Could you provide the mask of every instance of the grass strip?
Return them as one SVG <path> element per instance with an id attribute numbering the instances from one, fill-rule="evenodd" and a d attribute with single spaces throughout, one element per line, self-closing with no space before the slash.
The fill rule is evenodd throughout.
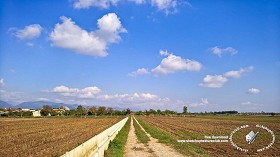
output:
<path id="1" fill-rule="evenodd" d="M 141 143 L 147 144 L 150 139 L 149 138 L 141 128 L 137 122 L 136 122 L 134 118 L 133 123 L 135 129 L 135 133 L 138 139 Z"/>
<path id="2" fill-rule="evenodd" d="M 204 150 L 197 147 L 193 145 L 191 145 L 187 143 L 180 143 L 176 141 L 179 139 L 175 139 L 173 138 L 164 131 L 161 129 L 151 125 L 148 123 L 140 119 L 137 119 L 141 126 L 153 137 L 159 140 L 160 143 L 164 143 L 171 146 L 181 153 L 188 156 L 190 155 L 193 156 L 209 156 Z"/>
<path id="3" fill-rule="evenodd" d="M 123 157 L 124 155 L 125 146 L 127 139 L 130 128 L 131 118 L 131 116 L 127 121 L 123 128 L 120 131 L 116 136 L 113 141 L 110 142 L 109 145 L 108 149 L 105 152 L 105 156 L 108 157 Z"/>

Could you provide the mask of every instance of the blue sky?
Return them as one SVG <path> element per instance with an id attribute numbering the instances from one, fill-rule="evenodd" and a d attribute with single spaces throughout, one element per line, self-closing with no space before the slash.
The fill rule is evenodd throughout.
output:
<path id="1" fill-rule="evenodd" d="M 36 101 L 40 100 L 88 105 L 101 105 L 135 109 L 169 109 L 181 111 L 184 105 L 188 106 L 191 112 L 230 110 L 237 110 L 241 112 L 254 111 L 252 112 L 269 111 L 279 112 L 280 92 L 280 2 L 276 0 L 264 1 L 259 0 L 237 1 L 226 1 L 220 0 L 206 1 L 156 0 L 106 0 L 102 1 L 94 0 L 87 1 L 81 0 L 51 0 L 47 1 L 39 0 L 10 0 L 0 2 L 1 9 L 0 16 L 1 21 L 0 28 L 0 99 L 15 104 L 27 101 Z"/>

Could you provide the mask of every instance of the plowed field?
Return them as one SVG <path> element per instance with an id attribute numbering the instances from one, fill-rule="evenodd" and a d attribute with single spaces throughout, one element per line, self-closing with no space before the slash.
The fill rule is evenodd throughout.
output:
<path id="1" fill-rule="evenodd" d="M 155 126 L 170 135 L 175 140 L 177 140 L 208 139 L 204 136 L 210 136 L 213 140 L 212 136 L 230 136 L 231 132 L 235 129 L 241 126 L 245 125 L 249 125 L 250 127 L 242 129 L 233 134 L 233 140 L 239 147 L 248 149 L 247 153 L 236 149 L 231 145 L 230 141 L 223 143 L 181 143 L 184 144 L 189 144 L 194 145 L 198 148 L 202 149 L 211 156 L 279 156 L 280 152 L 280 144 L 279 140 L 280 136 L 280 117 L 264 116 L 224 116 L 214 115 L 212 116 L 193 116 L 181 117 L 159 116 L 138 116 L 137 119 L 143 120 L 152 126 Z M 266 146 L 271 142 L 273 138 L 271 134 L 265 130 L 255 127 L 257 124 L 262 125 L 267 127 L 274 132 L 275 136 L 275 141 L 273 145 L 268 149 L 261 152 L 257 152 L 256 149 L 262 148 Z M 245 141 L 245 136 L 251 131 L 255 132 L 260 131 L 253 144 L 249 144 Z"/>
<path id="2" fill-rule="evenodd" d="M 0 131 L 1 129 L 0 138 L 0 157 L 14 157 L 27 156 L 38 157 L 59 156 L 72 149 L 84 142 L 90 138 L 108 128 L 119 121 L 124 118 L 0 118 Z"/>

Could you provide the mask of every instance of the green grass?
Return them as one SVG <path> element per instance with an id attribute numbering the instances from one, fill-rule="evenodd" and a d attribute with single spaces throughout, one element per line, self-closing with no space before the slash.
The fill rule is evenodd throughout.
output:
<path id="1" fill-rule="evenodd" d="M 137 119 L 141 126 L 153 137 L 159 140 L 160 143 L 164 143 L 171 146 L 181 153 L 185 155 L 198 156 L 209 156 L 204 150 L 192 145 L 185 143 L 180 143 L 176 141 L 179 139 L 175 139 L 173 138 L 164 131 L 147 123 L 140 119 Z"/>
<path id="2" fill-rule="evenodd" d="M 149 138 L 141 128 L 138 123 L 134 120 L 133 123 L 135 129 L 135 133 L 138 139 L 141 143 L 147 144 L 150 139 Z"/>
<path id="3" fill-rule="evenodd" d="M 110 142 L 108 149 L 107 151 L 106 149 L 105 156 L 108 157 L 123 157 L 124 155 L 125 146 L 127 139 L 130 127 L 131 118 L 129 118 L 124 126 L 117 135 L 114 140 Z"/>

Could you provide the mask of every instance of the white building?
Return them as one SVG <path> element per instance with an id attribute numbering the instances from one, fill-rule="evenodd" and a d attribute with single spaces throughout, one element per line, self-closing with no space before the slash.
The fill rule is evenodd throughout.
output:
<path id="1" fill-rule="evenodd" d="M 42 110 L 36 110 L 38 111 L 33 111 L 32 113 L 34 118 L 35 117 L 40 117 L 41 115 L 40 111 Z"/>

